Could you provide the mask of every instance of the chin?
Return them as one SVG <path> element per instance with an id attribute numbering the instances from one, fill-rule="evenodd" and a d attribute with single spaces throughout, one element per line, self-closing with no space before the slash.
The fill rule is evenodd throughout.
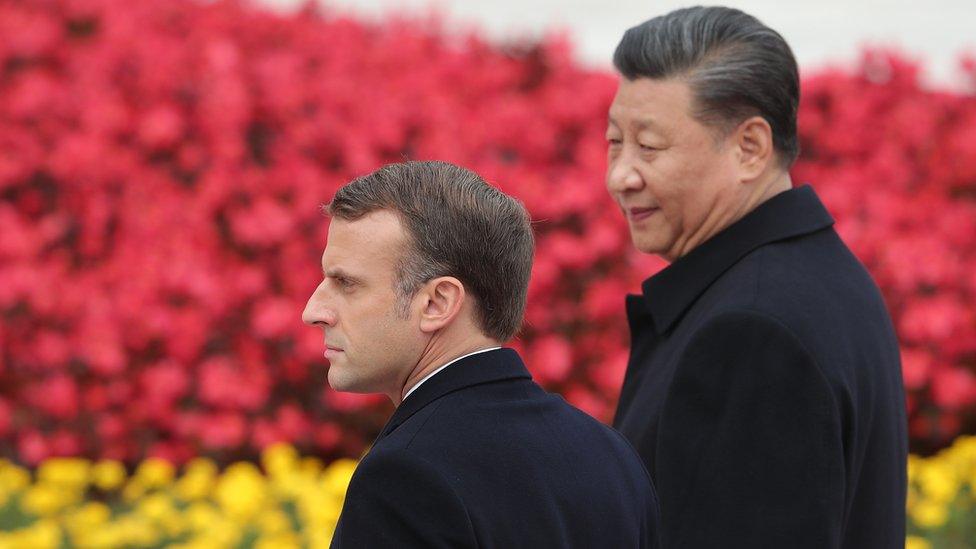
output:
<path id="1" fill-rule="evenodd" d="M 351 392 L 356 393 L 363 392 L 357 388 L 357 380 L 352 376 L 350 376 L 339 368 L 331 366 L 328 372 L 328 382 L 331 388 L 340 392 Z"/>
<path id="2" fill-rule="evenodd" d="M 659 243 L 651 242 L 637 238 L 632 241 L 635 248 L 642 253 L 654 255 L 662 255 L 667 251 Z"/>
<path id="3" fill-rule="evenodd" d="M 331 388 L 338 392 L 365 394 L 373 394 L 384 393 L 376 381 L 361 376 L 344 368 L 332 366 L 328 372 L 328 382 Z"/>

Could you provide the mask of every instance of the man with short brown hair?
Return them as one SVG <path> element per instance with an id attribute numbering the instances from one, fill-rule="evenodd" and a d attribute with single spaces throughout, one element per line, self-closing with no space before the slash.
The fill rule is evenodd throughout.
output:
<path id="1" fill-rule="evenodd" d="M 352 477 L 333 542 L 333 547 L 579 547 L 656 547 L 656 498 L 640 459 L 622 436 L 536 386 L 515 350 L 501 347 L 521 326 L 534 247 L 529 218 L 521 204 L 492 187 L 469 170 L 441 162 L 412 162 L 390 165 L 350 183 L 338 191 L 327 209 L 332 218 L 322 264 L 324 279 L 309 299 L 302 320 L 325 331 L 330 385 L 340 391 L 386 393 L 398 408 Z"/>

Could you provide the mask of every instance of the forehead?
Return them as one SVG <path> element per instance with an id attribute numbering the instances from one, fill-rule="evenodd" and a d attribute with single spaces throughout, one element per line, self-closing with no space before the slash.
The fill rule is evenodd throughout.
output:
<path id="1" fill-rule="evenodd" d="M 326 247 L 322 259 L 323 269 L 338 268 L 352 271 L 361 276 L 367 276 L 374 273 L 390 271 L 398 259 L 406 241 L 404 229 L 397 215 L 387 210 L 377 210 L 354 220 L 334 218 L 330 222 Z"/>
<path id="2" fill-rule="evenodd" d="M 690 115 L 692 94 L 689 85 L 680 79 L 654 79 L 641 77 L 633 80 L 622 77 L 609 111 L 610 122 L 619 126 L 647 127 L 651 129 L 665 129 L 676 124 L 691 120 Z"/>

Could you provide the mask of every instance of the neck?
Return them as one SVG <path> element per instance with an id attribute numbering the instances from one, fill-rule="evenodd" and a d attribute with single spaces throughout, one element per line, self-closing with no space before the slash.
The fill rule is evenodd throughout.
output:
<path id="1" fill-rule="evenodd" d="M 683 256 L 699 245 L 705 242 L 741 219 L 760 205 L 775 196 L 792 188 L 792 181 L 788 172 L 778 170 L 766 177 L 749 185 L 746 193 L 738 200 L 732 202 L 728 208 L 713 208 L 698 231 L 692 234 L 686 239 L 677 241 L 673 251 L 667 254 L 665 258 L 671 261 Z"/>
<path id="2" fill-rule="evenodd" d="M 410 389 L 432 372 L 455 359 L 480 350 L 501 346 L 501 342 L 483 335 L 479 332 L 457 337 L 451 337 L 447 334 L 436 333 L 428 343 L 415 367 L 409 373 L 405 380 L 399 393 L 390 396 L 395 406 L 399 406 Z"/>

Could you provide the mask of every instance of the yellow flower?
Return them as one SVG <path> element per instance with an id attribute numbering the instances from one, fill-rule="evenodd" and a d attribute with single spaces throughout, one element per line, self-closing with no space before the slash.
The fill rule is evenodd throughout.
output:
<path id="1" fill-rule="evenodd" d="M 220 518 L 220 514 L 217 508 L 209 502 L 193 502 L 184 512 L 184 517 L 193 531 L 200 532 L 205 530 L 214 522 Z"/>
<path id="2" fill-rule="evenodd" d="M 92 467 L 91 474 L 92 483 L 99 489 L 105 491 L 112 491 L 116 490 L 124 484 L 127 475 L 124 465 L 120 462 L 113 460 L 103 460 L 98 462 Z"/>
<path id="3" fill-rule="evenodd" d="M 9 493 L 17 493 L 27 488 L 31 483 L 31 475 L 27 470 L 6 460 L 0 460 L 0 489 Z"/>
<path id="4" fill-rule="evenodd" d="M 87 487 L 89 480 L 90 463 L 86 460 L 79 458 L 65 458 L 51 458 L 44 461 L 37 470 L 37 478 L 43 482 L 71 489 L 83 489 Z"/>
<path id="5" fill-rule="evenodd" d="M 247 521 L 263 508 L 266 498 L 266 492 L 265 479 L 253 464 L 246 462 L 240 462 L 229 466 L 218 482 L 214 494 L 216 501 L 226 515 L 243 523 Z"/>
<path id="6" fill-rule="evenodd" d="M 918 483 L 924 495 L 928 498 L 944 503 L 952 501 L 955 497 L 960 486 L 960 480 L 952 466 L 946 460 L 938 458 L 927 460 L 918 472 Z"/>
<path id="7" fill-rule="evenodd" d="M 914 536 L 908 536 L 906 540 L 905 549 L 931 549 L 932 545 L 925 539 L 920 537 Z"/>
<path id="8" fill-rule="evenodd" d="M 197 535 L 195 539 L 201 543 L 203 547 L 211 548 L 230 547 L 235 546 L 240 543 L 243 537 L 243 532 L 241 526 L 230 520 L 219 517 L 206 525 Z"/>
<path id="9" fill-rule="evenodd" d="M 136 514 L 128 514 L 116 520 L 113 526 L 118 529 L 117 535 L 120 537 L 124 545 L 147 546 L 158 545 L 162 540 L 162 536 L 158 527 L 151 521 L 143 517 Z"/>
<path id="10" fill-rule="evenodd" d="M 223 547 L 230 547 L 227 545 L 222 545 L 216 540 L 204 537 L 188 539 L 186 542 L 173 544 L 168 545 L 169 549 L 220 549 Z"/>
<path id="11" fill-rule="evenodd" d="M 161 493 L 157 493 L 144 498 L 138 503 L 137 512 L 146 518 L 156 521 L 160 520 L 166 516 L 175 512 L 172 502 L 167 495 Z"/>
<path id="12" fill-rule="evenodd" d="M 333 535 L 333 529 L 327 529 L 329 530 L 319 529 L 306 529 L 305 534 L 305 539 L 308 549 L 328 549 L 330 548 Z"/>
<path id="13" fill-rule="evenodd" d="M 123 538 L 121 529 L 111 522 L 101 527 L 88 530 L 73 532 L 73 544 L 81 549 L 113 549 L 119 547 L 125 546 L 126 542 Z"/>
<path id="14" fill-rule="evenodd" d="M 185 501 L 194 501 L 206 498 L 210 496 L 216 482 L 218 471 L 216 466 L 211 460 L 204 458 L 196 458 L 187 464 L 184 474 L 176 483 L 175 492 L 178 497 Z"/>
<path id="15" fill-rule="evenodd" d="M 270 475 L 275 476 L 284 475 L 296 469 L 299 458 L 297 451 L 291 445 L 283 443 L 277 443 L 271 445 L 264 449 L 261 456 L 261 463 L 264 468 Z"/>
<path id="16" fill-rule="evenodd" d="M 68 531 L 73 535 L 79 532 L 91 531 L 104 524 L 111 518 L 111 511 L 108 506 L 100 502 L 89 502 L 73 510 L 66 515 L 64 519 L 64 524 Z"/>
<path id="17" fill-rule="evenodd" d="M 135 473 L 133 480 L 150 489 L 166 487 L 172 482 L 175 474 L 175 467 L 169 462 L 159 458 L 149 458 L 141 463 Z"/>
<path id="18" fill-rule="evenodd" d="M 122 497 L 125 502 L 130 503 L 136 502 L 146 494 L 147 490 L 146 486 L 140 482 L 134 477 L 129 483 L 125 485 L 122 491 Z"/>
<path id="19" fill-rule="evenodd" d="M 331 532 L 335 527 L 341 510 L 342 501 L 324 489 L 313 485 L 304 492 L 296 502 L 298 512 L 306 529 L 321 530 L 327 530 Z"/>
<path id="20" fill-rule="evenodd" d="M 42 519 L 25 528 L 13 531 L 0 538 L 0 547 L 6 548 L 43 549 L 58 549 L 62 543 L 62 533 L 55 521 L 47 519 Z"/>
<path id="21" fill-rule="evenodd" d="M 356 461 L 349 459 L 338 459 L 328 466 L 323 475 L 323 484 L 330 493 L 341 500 L 345 498 L 345 493 L 351 478 L 358 464 Z"/>
<path id="22" fill-rule="evenodd" d="M 934 529 L 945 525 L 948 519 L 948 509 L 945 503 L 932 500 L 924 500 L 915 504 L 909 512 L 915 524 L 921 528 L 926 529 Z"/>
<path id="23" fill-rule="evenodd" d="M 289 533 L 258 538 L 255 545 L 255 549 L 301 549 L 301 541 L 296 535 Z"/>
<path id="24" fill-rule="evenodd" d="M 271 509 L 262 513 L 257 519 L 257 524 L 260 531 L 266 536 L 273 536 L 292 532 L 292 523 L 288 516 L 280 509 Z"/>
<path id="25" fill-rule="evenodd" d="M 43 483 L 39 483 L 28 488 L 24 493 L 20 501 L 20 507 L 25 513 L 39 517 L 48 517 L 54 515 L 66 507 L 77 501 L 80 496 L 76 493 Z"/>
<path id="26" fill-rule="evenodd" d="M 321 474 L 324 468 L 324 464 L 322 460 L 315 457 L 310 456 L 302 458 L 299 468 L 302 473 L 308 476 L 315 478 Z"/>

